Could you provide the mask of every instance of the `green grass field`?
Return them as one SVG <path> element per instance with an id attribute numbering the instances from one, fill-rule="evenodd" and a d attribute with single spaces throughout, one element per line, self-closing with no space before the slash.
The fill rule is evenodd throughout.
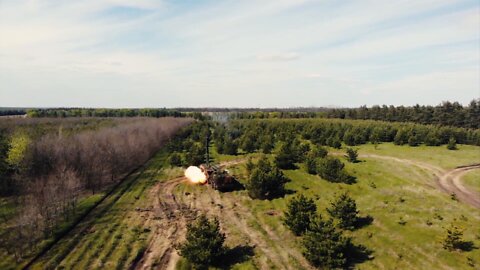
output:
<path id="1" fill-rule="evenodd" d="M 462 178 L 464 185 L 472 190 L 477 191 L 475 192 L 480 193 L 480 170 L 474 170 L 467 172 Z"/>
<path id="2" fill-rule="evenodd" d="M 143 167 L 130 176 L 105 200 L 85 219 L 71 232 L 69 236 L 63 239 L 43 256 L 33 265 L 32 269 L 50 269 L 54 268 L 67 269 L 123 269 L 129 266 L 140 251 L 145 249 L 150 231 L 149 226 L 144 226 L 145 220 L 135 209 L 144 207 L 147 203 L 145 199 L 148 190 L 160 179 L 168 179 L 178 175 L 179 171 L 169 169 L 165 166 L 166 152 L 161 152 Z"/>
<path id="3" fill-rule="evenodd" d="M 440 241 L 444 234 L 445 227 L 453 222 L 465 229 L 464 236 L 465 240 L 472 241 L 476 247 L 480 247 L 480 232 L 477 227 L 480 222 L 480 211 L 471 206 L 452 200 L 449 195 L 436 189 L 432 185 L 434 180 L 432 174 L 417 167 L 400 164 L 394 161 L 369 158 L 353 165 L 342 158 L 348 171 L 357 177 L 358 183 L 351 185 L 332 183 L 323 180 L 319 177 L 307 174 L 303 169 L 284 171 L 292 181 L 285 186 L 291 190 L 315 198 L 318 207 L 324 216 L 328 216 L 325 209 L 336 194 L 347 190 L 356 201 L 361 215 L 369 215 L 373 217 L 373 223 L 350 233 L 356 243 L 364 245 L 373 252 L 374 259 L 355 265 L 359 269 L 473 269 L 480 266 L 480 252 L 478 248 L 465 252 L 450 252 L 443 250 Z M 373 145 L 356 146 L 360 154 L 370 153 L 420 161 L 447 169 L 462 165 L 480 162 L 480 147 L 460 145 L 458 151 L 450 151 L 443 147 L 432 147 L 422 146 L 418 147 L 398 146 L 391 144 L 382 144 L 375 150 Z M 270 201 L 250 200 L 244 190 L 227 194 L 250 209 L 254 216 L 250 223 L 255 227 L 267 226 L 286 241 L 299 241 L 286 230 L 281 221 L 281 215 L 272 216 L 265 213 L 273 210 L 281 212 L 285 209 L 288 199 L 296 195 L 291 195 Z M 245 174 L 242 164 L 231 168 L 232 172 L 244 180 Z M 468 173 L 467 183 L 472 183 L 478 187 L 478 182 L 473 183 L 478 171 Z M 217 161 L 232 159 L 217 155 Z M 473 267 L 468 265 L 473 261 L 477 264 Z M 400 220 L 406 221 L 404 225 L 399 224 Z"/>
<path id="4" fill-rule="evenodd" d="M 372 253 L 372 258 L 355 265 L 355 269 L 478 269 L 480 265 L 480 211 L 466 204 L 452 200 L 449 195 L 438 190 L 432 184 L 434 180 L 431 173 L 420 168 L 389 160 L 370 158 L 361 158 L 361 162 L 353 164 L 340 157 L 346 164 L 347 171 L 357 177 L 357 183 L 352 185 L 330 183 L 317 176 L 307 174 L 302 166 L 296 170 L 288 170 L 284 172 L 292 181 L 285 186 L 294 193 L 270 201 L 251 200 L 245 190 L 219 194 L 219 198 L 224 202 L 225 209 L 230 209 L 267 246 L 266 250 L 281 254 L 286 249 L 301 252 L 300 239 L 292 235 L 282 223 L 283 212 L 289 199 L 301 193 L 315 200 L 322 215 L 328 217 L 326 209 L 338 193 L 346 191 L 356 200 L 361 216 L 372 216 L 372 223 L 347 234 L 353 237 L 355 243 L 365 245 Z M 161 152 L 141 169 L 131 175 L 85 219 L 34 264 L 32 269 L 123 269 L 129 266 L 146 247 L 152 229 L 143 214 L 134 209 L 145 207 L 148 203 L 146 194 L 156 183 L 182 175 L 181 168 L 171 168 L 166 163 L 167 153 Z M 443 147 L 421 147 L 396 146 L 392 144 L 380 144 L 377 150 L 371 145 L 358 146 L 359 153 L 390 156 L 419 161 L 441 167 L 446 170 L 462 165 L 480 163 L 480 147 L 460 145 L 458 151 L 450 151 Z M 464 240 L 473 242 L 475 248 L 470 251 L 459 251 L 449 252 L 443 249 L 440 241 L 446 228 L 453 221 L 464 229 Z M 265 257 L 264 249 L 256 246 L 252 257 L 228 267 L 231 269 L 259 269 L 261 265 L 274 269 L 274 264 Z M 226 244 L 230 247 L 250 244 L 241 230 L 235 227 L 224 227 L 228 232 Z M 189 202 L 185 192 L 201 194 L 210 187 L 181 184 L 175 188 L 176 197 L 182 202 Z M 257 158 L 260 154 L 231 156 L 219 155 L 212 150 L 215 162 L 245 160 L 249 157 Z M 479 190 L 478 180 L 480 171 L 476 170 L 467 173 L 464 178 L 465 185 Z M 246 179 L 244 164 L 227 167 L 243 183 Z M 303 269 L 297 258 L 289 257 L 281 262 Z M 101 197 L 97 195 L 79 203 L 85 209 Z M 15 269 L 12 259 L 0 262 L 0 269 Z M 189 269 L 189 263 L 180 258 L 177 269 Z M 8 214 L 12 206 L 2 201 L 1 210 Z M 223 226 L 229 223 L 228 217 L 219 216 Z M 329 149 L 332 153 L 345 151 Z M 205 201 L 203 207 L 210 205 L 209 201 Z M 400 224 L 400 219 L 406 223 Z"/>

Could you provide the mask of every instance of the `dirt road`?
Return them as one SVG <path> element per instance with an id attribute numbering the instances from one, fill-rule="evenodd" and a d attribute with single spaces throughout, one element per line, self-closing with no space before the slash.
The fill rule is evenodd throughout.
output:
<path id="1" fill-rule="evenodd" d="M 186 225 L 193 221 L 198 212 L 206 213 L 219 219 L 226 234 L 239 233 L 248 245 L 255 247 L 261 254 L 258 264 L 260 269 L 298 269 L 298 265 L 304 269 L 311 269 L 308 263 L 295 248 L 287 248 L 278 235 L 274 231 L 269 229 L 267 224 L 261 224 L 265 231 L 270 241 L 257 229 L 250 226 L 247 221 L 256 219 L 249 210 L 242 206 L 230 196 L 220 196 L 219 192 L 207 187 L 198 192 L 191 194 L 184 194 L 179 198 L 175 197 L 174 190 L 180 184 L 188 184 L 186 177 L 180 177 L 158 183 L 148 195 L 152 197 L 153 207 L 148 223 L 152 227 L 156 228 L 150 239 L 149 245 L 141 259 L 131 269 L 174 269 L 179 257 L 178 253 L 174 247 L 185 239 Z M 219 164 L 223 166 L 230 166 L 243 162 L 243 160 L 235 160 Z"/>
<path id="2" fill-rule="evenodd" d="M 185 234 L 186 228 L 186 224 L 195 218 L 196 212 L 185 205 L 178 202 L 173 192 L 174 188 L 181 183 L 188 180 L 184 177 L 179 177 L 164 182 L 160 182 L 150 191 L 149 196 L 153 204 L 153 208 L 148 218 L 147 224 L 155 228 L 147 248 L 139 262 L 130 268 L 135 269 L 174 269 L 179 257 L 174 247 L 181 241 Z"/>
<path id="3" fill-rule="evenodd" d="M 439 189 L 449 194 L 455 194 L 455 195 L 459 201 L 469 204 L 477 208 L 480 208 L 480 195 L 474 191 L 470 190 L 463 185 L 461 181 L 461 177 L 470 170 L 476 169 L 480 169 L 480 164 L 469 165 L 458 167 L 452 170 L 445 170 L 439 167 L 426 163 L 418 161 L 388 156 L 371 154 L 363 154 L 358 157 L 389 160 L 421 168 L 433 174 L 435 178 L 435 186 Z"/>
<path id="4" fill-rule="evenodd" d="M 468 203 L 477 208 L 480 208 L 480 194 L 476 193 L 476 192 L 465 187 L 461 181 L 462 176 L 466 173 L 471 170 L 480 168 L 480 164 L 476 164 L 474 165 L 464 166 L 453 169 L 444 174 L 439 178 L 439 182 L 440 186 L 448 192 L 456 194 L 457 198 L 461 201 Z"/>
<path id="5" fill-rule="evenodd" d="M 232 196 L 222 195 L 217 191 L 207 187 L 191 194 L 181 194 L 176 198 L 174 190 L 181 184 L 187 184 L 188 180 L 183 176 L 158 183 L 149 193 L 151 199 L 153 211 L 150 211 L 147 223 L 150 227 L 155 228 L 150 238 L 148 247 L 142 257 L 131 269 L 174 269 L 179 257 L 174 246 L 185 240 L 186 225 L 194 220 L 199 212 L 207 213 L 220 219 L 221 224 L 227 235 L 235 233 L 241 234 L 246 243 L 254 247 L 261 255 L 257 262 L 259 269 L 302 269 L 312 269 L 297 249 L 287 247 L 280 236 L 266 224 L 254 216 L 251 211 L 240 203 Z M 420 168 L 432 174 L 435 181 L 429 184 L 449 194 L 455 193 L 458 199 L 480 209 L 480 198 L 477 193 L 463 186 L 460 179 L 467 171 L 480 168 L 480 164 L 461 167 L 448 171 L 434 165 L 413 160 L 373 154 L 362 154 L 360 158 L 370 158 L 388 160 Z M 247 220 L 255 220 L 262 227 L 263 231 L 249 225 Z M 243 162 L 243 160 L 235 160 L 219 164 L 223 166 L 230 166 Z"/>

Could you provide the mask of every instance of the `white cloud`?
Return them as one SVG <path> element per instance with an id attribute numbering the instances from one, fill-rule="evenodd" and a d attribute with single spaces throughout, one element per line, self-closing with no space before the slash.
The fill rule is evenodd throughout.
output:
<path id="1" fill-rule="evenodd" d="M 341 4 L 332 2 L 307 0 L 227 1 L 189 5 L 172 2 L 150 0 L 130 1 L 125 0 L 35 1 L 0 0 L 0 94 L 3 105 L 49 105 L 47 100 L 36 98 L 40 92 L 55 92 L 66 89 L 65 94 L 53 99 L 52 103 L 62 106 L 62 97 L 73 95 L 72 91 L 87 91 L 92 98 L 96 97 L 108 106 L 129 103 L 130 94 L 139 95 L 135 104 L 152 102 L 161 106 L 227 105 L 250 106 L 254 95 L 259 103 L 286 104 L 317 101 L 317 105 L 338 103 L 342 105 L 362 93 L 367 94 L 378 103 L 388 103 L 388 97 L 378 97 L 372 94 L 409 87 L 413 93 L 405 102 L 416 103 L 415 89 L 438 89 L 439 97 L 431 97 L 426 101 L 434 103 L 447 97 L 465 102 L 472 98 L 472 89 L 480 87 L 480 80 L 474 74 L 480 72 L 479 34 L 480 26 L 479 4 L 470 8 L 462 0 L 418 1 L 398 1 L 393 5 L 387 1 L 355 1 Z M 108 15 L 116 6 L 149 11 L 125 18 Z M 116 96 L 102 98 L 98 91 L 88 89 L 124 89 Z M 463 78 L 453 94 L 446 94 L 454 85 L 455 76 Z M 210 95 L 218 95 L 221 103 L 212 105 Z M 267 96 L 276 92 L 284 93 L 273 99 Z M 177 94 L 192 97 L 188 102 Z M 83 102 L 88 106 L 88 98 L 78 98 Z M 467 7 L 449 9 L 457 4 Z M 301 90 L 306 93 L 303 97 L 296 94 Z M 42 80 L 41 84 L 33 85 L 36 80 Z M 28 101 L 23 96 L 33 96 Z M 343 92 L 346 98 L 339 99 Z M 15 94 L 24 91 L 24 95 Z"/>
<path id="2" fill-rule="evenodd" d="M 298 53 L 294 52 L 285 52 L 287 53 L 283 53 L 265 54 L 257 55 L 257 59 L 261 61 L 290 61 L 298 59 L 300 56 Z"/>

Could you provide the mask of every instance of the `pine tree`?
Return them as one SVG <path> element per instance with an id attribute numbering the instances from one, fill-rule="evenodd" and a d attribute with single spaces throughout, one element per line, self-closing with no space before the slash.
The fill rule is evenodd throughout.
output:
<path id="1" fill-rule="evenodd" d="M 225 240 L 225 236 L 220 230 L 219 221 L 215 219 L 211 221 L 204 215 L 200 215 L 194 223 L 187 225 L 186 241 L 179 246 L 180 255 L 184 257 L 193 264 L 198 267 L 205 267 L 212 264 L 216 260 L 223 254 L 225 250 L 223 246 Z"/>
<path id="2" fill-rule="evenodd" d="M 312 199 L 308 199 L 303 195 L 299 195 L 288 202 L 287 206 L 287 210 L 285 213 L 284 223 L 296 236 L 303 234 L 309 227 L 312 220 L 316 214 L 317 208 L 314 201 Z"/>
<path id="3" fill-rule="evenodd" d="M 443 240 L 443 248 L 447 250 L 452 251 L 456 249 L 460 249 L 463 243 L 462 236 L 463 238 L 463 231 L 456 226 L 452 223 L 446 230 L 446 235 L 444 239 Z"/>
<path id="4" fill-rule="evenodd" d="M 350 184 L 355 182 L 355 177 L 348 175 L 344 170 L 344 165 L 339 159 L 332 157 L 328 157 L 321 159 L 317 162 L 317 172 L 322 178 L 331 182 L 341 182 L 345 183 Z"/>
<path id="5" fill-rule="evenodd" d="M 223 154 L 232 155 L 237 155 L 238 151 L 238 144 L 235 139 L 234 141 L 229 135 L 227 135 L 224 140 L 224 144 L 223 147 L 224 151 Z"/>
<path id="6" fill-rule="evenodd" d="M 266 154 L 270 154 L 274 147 L 273 139 L 269 136 L 264 136 L 262 140 L 261 139 L 261 143 L 260 147 L 263 153 Z"/>
<path id="7" fill-rule="evenodd" d="M 350 146 L 354 146 L 356 144 L 355 141 L 355 137 L 352 129 L 348 130 L 344 133 L 343 140 L 344 141 L 346 145 Z"/>
<path id="8" fill-rule="evenodd" d="M 275 158 L 275 165 L 281 169 L 295 169 L 295 163 L 297 158 L 296 156 L 296 152 L 293 148 L 292 144 L 286 143 L 284 143 L 281 147 L 278 153 Z"/>
<path id="9" fill-rule="evenodd" d="M 309 229 L 305 234 L 302 241 L 303 247 L 304 247 L 303 254 L 310 263 L 316 267 L 324 269 L 330 269 L 343 268 L 346 266 L 347 260 L 346 255 L 351 244 L 351 239 L 343 236 L 342 232 L 336 229 L 331 219 L 326 221 L 319 216 L 312 221 Z"/>
<path id="10" fill-rule="evenodd" d="M 310 174 L 317 174 L 317 162 L 316 158 L 312 155 L 308 155 L 306 159 L 305 158 L 305 163 L 306 171 Z"/>
<path id="11" fill-rule="evenodd" d="M 454 137 L 450 137 L 449 141 L 448 142 L 447 149 L 450 150 L 457 150 L 456 141 Z"/>
<path id="12" fill-rule="evenodd" d="M 197 144 L 193 144 L 189 151 L 187 151 L 185 158 L 186 163 L 189 165 L 197 166 L 203 163 L 204 163 L 205 159 L 204 154 L 205 156 L 205 148 L 201 145 Z"/>
<path id="13" fill-rule="evenodd" d="M 346 151 L 347 154 L 346 157 L 349 162 L 354 163 L 358 162 L 358 150 L 351 148 L 347 148 Z"/>
<path id="14" fill-rule="evenodd" d="M 256 166 L 252 171 L 250 175 L 249 179 L 246 184 L 246 188 L 250 197 L 254 199 L 271 199 L 280 196 L 284 195 L 285 191 L 285 184 L 288 180 L 279 168 L 271 164 L 265 156 L 264 158 L 260 159 Z"/>
<path id="15" fill-rule="evenodd" d="M 356 206 L 356 202 L 346 193 L 342 193 L 335 201 L 331 202 L 331 207 L 327 209 L 328 213 L 333 217 L 338 219 L 340 227 L 350 230 L 354 228 L 356 223 L 358 219 L 358 211 Z"/>
<path id="16" fill-rule="evenodd" d="M 169 161 L 170 165 L 175 167 L 182 166 L 182 164 L 183 164 L 181 155 L 179 153 L 173 152 L 169 157 Z"/>

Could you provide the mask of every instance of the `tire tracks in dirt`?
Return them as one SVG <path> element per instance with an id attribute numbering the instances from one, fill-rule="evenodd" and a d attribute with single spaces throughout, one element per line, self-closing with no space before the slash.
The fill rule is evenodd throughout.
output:
<path id="1" fill-rule="evenodd" d="M 289 249 L 282 243 L 281 238 L 269 229 L 264 230 L 272 241 L 267 241 L 262 233 L 247 224 L 247 220 L 254 220 L 260 222 L 252 213 L 231 198 L 223 197 L 217 191 L 207 187 L 201 191 L 181 198 L 185 203 L 175 197 L 174 190 L 177 186 L 188 180 L 184 177 L 179 177 L 166 181 L 160 182 L 148 193 L 153 203 L 153 208 L 147 224 L 151 226 L 156 223 L 156 228 L 150 239 L 148 247 L 139 262 L 135 265 L 134 269 L 174 269 L 179 257 L 174 246 L 184 239 L 186 231 L 186 225 L 194 219 L 199 211 L 206 212 L 219 218 L 228 234 L 234 229 L 247 239 L 248 244 L 252 244 L 263 253 L 258 263 L 261 269 L 269 269 L 273 266 L 277 269 L 298 269 L 297 266 L 292 266 L 290 261 L 292 257 L 303 269 L 313 269 L 301 254 L 293 248 Z M 231 166 L 244 162 L 243 159 L 220 163 L 221 167 Z M 259 224 L 263 227 L 267 224 Z"/>
<path id="2" fill-rule="evenodd" d="M 131 269 L 174 269 L 178 256 L 175 247 L 186 233 L 186 225 L 196 217 L 196 212 L 185 205 L 178 202 L 173 192 L 174 188 L 181 183 L 188 180 L 184 177 L 178 177 L 168 181 L 160 182 L 149 192 L 149 197 L 153 204 L 146 224 L 151 227 L 155 227 L 147 248 L 139 262 Z"/>
<path id="3" fill-rule="evenodd" d="M 423 162 L 389 156 L 370 154 L 362 154 L 358 157 L 371 158 L 395 161 L 400 163 L 417 167 L 427 171 L 433 174 L 435 178 L 435 186 L 442 191 L 451 194 L 455 194 L 459 201 L 470 205 L 476 208 L 480 208 L 480 194 L 472 190 L 470 190 L 463 185 L 461 181 L 461 177 L 470 170 L 476 169 L 480 169 L 480 164 L 477 164 L 462 166 L 447 171 L 440 167 Z M 340 155 L 340 153 L 335 153 L 335 155 Z"/>
<path id="4" fill-rule="evenodd" d="M 462 176 L 471 170 L 476 169 L 480 169 L 480 164 L 473 164 L 475 165 L 464 166 L 458 167 L 454 169 L 449 171 L 440 177 L 439 182 L 442 187 L 448 191 L 455 194 L 459 200 L 467 203 L 477 208 L 480 208 L 480 194 L 472 190 L 470 190 L 464 186 L 461 180 Z"/>

